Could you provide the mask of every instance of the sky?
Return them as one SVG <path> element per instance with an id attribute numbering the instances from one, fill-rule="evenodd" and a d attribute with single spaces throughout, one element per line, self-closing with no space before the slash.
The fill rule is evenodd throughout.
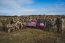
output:
<path id="1" fill-rule="evenodd" d="M 0 0 L 0 15 L 12 15 L 10 16 L 15 15 L 19 15 L 17 16 L 22 15 L 65 15 L 65 0 Z"/>

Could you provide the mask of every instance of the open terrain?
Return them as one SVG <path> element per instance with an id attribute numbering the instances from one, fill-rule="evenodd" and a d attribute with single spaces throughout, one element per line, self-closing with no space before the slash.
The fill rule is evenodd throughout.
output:
<path id="1" fill-rule="evenodd" d="M 49 32 L 37 29 L 33 29 L 27 28 L 29 29 L 23 29 L 23 30 L 10 33 L 8 33 L 0 32 L 0 43 L 65 43 L 65 38 L 64 34 L 53 32 Z"/>
<path id="2" fill-rule="evenodd" d="M 55 30 L 55 32 L 51 30 L 50 32 L 38 29 L 34 28 L 26 28 L 25 30 L 25 28 L 19 31 L 16 31 L 9 33 L 1 31 L 1 28 L 0 29 L 0 43 L 65 43 L 65 28 L 63 28 L 63 33 L 57 33 Z M 1 23 L 0 22 L 0 27 L 1 27 Z M 65 27 L 65 23 L 64 21 L 64 25 Z"/>

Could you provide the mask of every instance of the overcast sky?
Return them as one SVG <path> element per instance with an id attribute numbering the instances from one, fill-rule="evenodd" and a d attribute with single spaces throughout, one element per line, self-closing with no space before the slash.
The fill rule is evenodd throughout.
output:
<path id="1" fill-rule="evenodd" d="M 53 15 L 64 15 L 65 13 L 65 0 L 0 0 L 0 15 L 32 15 L 32 14 L 36 15 L 40 14 Z"/>

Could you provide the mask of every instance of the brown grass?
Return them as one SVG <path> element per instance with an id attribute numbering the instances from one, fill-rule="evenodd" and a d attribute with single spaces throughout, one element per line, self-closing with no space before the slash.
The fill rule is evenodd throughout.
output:
<path id="1" fill-rule="evenodd" d="M 11 33 L 0 33 L 0 43 L 57 43 L 61 42 L 65 43 L 62 41 L 65 41 L 60 39 L 62 39 L 60 34 L 58 33 L 54 33 L 41 30 L 37 29 L 24 29 L 21 31 L 19 31 Z"/>

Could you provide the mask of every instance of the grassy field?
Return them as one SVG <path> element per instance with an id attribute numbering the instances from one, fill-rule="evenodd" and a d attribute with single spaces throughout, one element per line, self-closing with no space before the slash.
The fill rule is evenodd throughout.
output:
<path id="1" fill-rule="evenodd" d="M 23 29 L 23 30 L 10 33 L 6 33 L 2 32 L 0 34 L 0 43 L 65 43 L 65 39 L 61 33 L 55 33 L 57 32 L 53 33 L 55 32 L 49 32 L 37 29 L 33 29 L 27 28 L 29 29 Z"/>
<path id="2" fill-rule="evenodd" d="M 0 32 L 0 43 L 65 43 L 65 27 L 63 29 L 63 33 L 59 33 L 51 31 L 50 32 L 38 29 L 33 28 L 29 28 L 18 31 L 13 32 L 9 33 L 8 33 L 1 31 Z M 65 26 L 65 22 L 64 21 L 64 26 Z M 1 24 L 0 22 L 0 26 L 1 28 Z"/>

